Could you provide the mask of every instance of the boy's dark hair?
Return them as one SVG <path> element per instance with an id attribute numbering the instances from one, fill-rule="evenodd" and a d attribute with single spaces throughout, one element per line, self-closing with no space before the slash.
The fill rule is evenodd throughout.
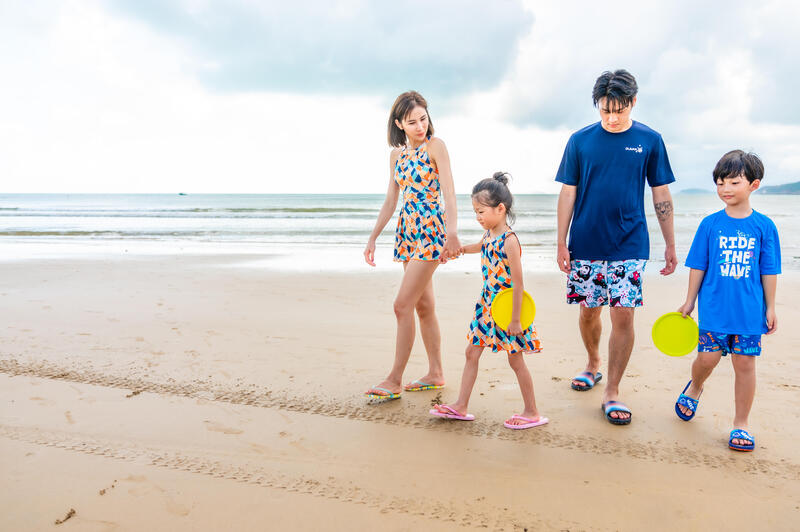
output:
<path id="1" fill-rule="evenodd" d="M 428 114 L 428 127 L 426 136 L 432 136 L 434 133 L 434 128 L 428 110 L 427 102 L 422 95 L 415 91 L 408 91 L 399 95 L 392 106 L 388 122 L 388 131 L 387 136 L 389 145 L 395 147 L 402 147 L 406 141 L 406 136 L 404 131 L 397 127 L 395 120 L 402 121 L 415 107 L 419 106 L 425 109 Z"/>
<path id="2" fill-rule="evenodd" d="M 515 215 L 512 209 L 513 201 L 513 197 L 507 185 L 510 175 L 505 172 L 495 172 L 492 178 L 483 179 L 474 186 L 472 192 L 472 196 L 480 203 L 489 207 L 497 207 L 500 203 L 504 204 L 508 221 L 513 224 L 515 220 Z"/>
<path id="3" fill-rule="evenodd" d="M 764 168 L 762 161 L 755 153 L 747 153 L 742 150 L 737 149 L 728 152 L 718 161 L 712 173 L 714 184 L 721 180 L 737 177 L 743 175 L 751 184 L 756 180 L 763 180 Z"/>
<path id="4" fill-rule="evenodd" d="M 592 94 L 593 103 L 596 108 L 600 99 L 606 98 L 609 108 L 613 104 L 614 108 L 611 110 L 619 110 L 624 108 L 631 104 L 638 92 L 638 86 L 634 76 L 624 69 L 618 69 L 613 72 L 607 71 L 603 72 L 597 79 L 594 86 Z"/>

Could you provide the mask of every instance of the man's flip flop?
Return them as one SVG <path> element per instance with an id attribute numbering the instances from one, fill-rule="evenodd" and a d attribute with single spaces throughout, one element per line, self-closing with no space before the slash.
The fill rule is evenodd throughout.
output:
<path id="1" fill-rule="evenodd" d="M 690 380 L 679 397 L 675 404 L 675 412 L 679 418 L 685 421 L 691 420 L 695 415 L 699 402 L 700 395 L 696 400 L 684 394 L 693 381 Z M 680 410 L 679 406 L 682 406 L 690 410 L 691 414 L 687 415 Z"/>
<path id="2" fill-rule="evenodd" d="M 471 421 L 475 419 L 474 415 L 468 414 L 463 415 L 447 405 L 435 405 L 434 408 L 429 411 L 431 415 L 444 418 L 465 421 Z M 446 412 L 439 411 L 439 407 L 440 408 L 446 411 Z"/>
<path id="3" fill-rule="evenodd" d="M 375 386 L 370 390 L 377 390 L 382 391 L 387 393 L 381 394 L 373 393 L 369 391 L 365 392 L 365 394 L 368 398 L 377 399 L 384 399 L 386 400 L 397 399 L 401 397 L 401 393 L 394 393 L 387 389 L 382 387 Z"/>
<path id="4" fill-rule="evenodd" d="M 511 424 L 507 421 L 503 423 L 505 427 L 513 430 L 526 429 L 546 424 L 550 421 L 548 418 L 540 416 L 538 420 L 534 420 L 515 414 L 509 419 L 514 420 L 519 420 L 525 422 L 522 424 Z"/>
<path id="5" fill-rule="evenodd" d="M 735 429 L 731 431 L 729 439 L 729 448 L 733 450 L 750 452 L 754 450 L 755 442 L 754 438 L 745 430 L 741 429 Z M 735 439 L 745 440 L 749 442 L 748 444 L 744 445 L 734 444 L 733 441 Z"/>
<path id="6" fill-rule="evenodd" d="M 593 374 L 587 371 L 584 371 L 572 379 L 574 381 L 584 382 L 587 385 L 585 386 L 576 385 L 573 381 L 571 384 L 572 389 L 579 391 L 586 391 L 592 389 L 596 383 L 598 383 L 602 378 L 602 374 L 599 372 Z"/>
<path id="7" fill-rule="evenodd" d="M 625 404 L 618 401 L 609 401 L 606 403 L 602 404 L 601 408 L 607 420 L 611 423 L 617 425 L 626 425 L 631 423 L 632 417 L 632 412 Z M 616 418 L 609 415 L 613 412 L 623 412 L 631 415 L 626 419 Z"/>
<path id="8" fill-rule="evenodd" d="M 423 391 L 428 390 L 434 390 L 444 388 L 445 384 L 439 385 L 434 385 L 426 383 L 420 380 L 416 380 L 409 383 L 404 386 L 404 391 L 413 392 Z"/>

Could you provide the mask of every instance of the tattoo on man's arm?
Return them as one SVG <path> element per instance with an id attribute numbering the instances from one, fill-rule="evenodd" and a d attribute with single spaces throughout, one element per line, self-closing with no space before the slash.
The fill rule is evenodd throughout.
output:
<path id="1" fill-rule="evenodd" d="M 673 207 L 671 201 L 666 201 L 660 202 L 654 205 L 657 216 L 660 222 L 666 220 L 672 216 L 673 212 Z"/>

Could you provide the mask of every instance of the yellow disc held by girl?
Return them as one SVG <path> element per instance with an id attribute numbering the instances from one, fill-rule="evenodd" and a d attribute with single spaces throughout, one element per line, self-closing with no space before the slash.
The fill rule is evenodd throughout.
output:
<path id="1" fill-rule="evenodd" d="M 494 298 L 491 307 L 491 316 L 496 326 L 506 331 L 511 322 L 513 302 L 513 288 L 507 288 L 498 293 Z M 523 291 L 520 319 L 522 330 L 526 329 L 533 323 L 536 309 L 533 299 L 527 291 Z"/>

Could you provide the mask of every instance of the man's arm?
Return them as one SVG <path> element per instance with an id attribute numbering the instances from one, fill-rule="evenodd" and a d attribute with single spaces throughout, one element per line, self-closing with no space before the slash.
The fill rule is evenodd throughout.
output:
<path id="1" fill-rule="evenodd" d="M 673 204 L 668 185 L 663 185 L 652 188 L 653 203 L 660 227 L 665 243 L 665 267 L 659 272 L 663 275 L 668 275 L 674 272 L 677 265 L 677 256 L 675 248 L 674 225 Z"/>
<path id="2" fill-rule="evenodd" d="M 569 274 L 570 270 L 570 255 L 567 246 L 567 236 L 573 213 L 577 192 L 576 186 L 562 184 L 562 188 L 558 198 L 557 211 L 557 263 L 560 270 L 565 273 Z"/>

